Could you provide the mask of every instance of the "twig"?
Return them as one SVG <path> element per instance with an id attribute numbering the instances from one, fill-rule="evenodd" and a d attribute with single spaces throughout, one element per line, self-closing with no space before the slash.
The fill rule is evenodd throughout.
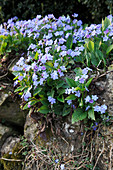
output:
<path id="1" fill-rule="evenodd" d="M 0 158 L 0 160 L 10 161 L 14 161 L 21 162 L 24 160 L 14 159 L 10 159 L 4 158 Z"/>
<path id="2" fill-rule="evenodd" d="M 93 168 L 93 170 L 95 170 L 97 164 L 100 157 L 104 151 L 104 140 L 103 143 L 103 147 L 99 155 L 98 156 L 98 157 L 95 164 Z"/>
<path id="3" fill-rule="evenodd" d="M 1 79 L 6 76 L 8 75 L 8 70 L 7 73 L 3 74 L 5 75 L 0 76 L 0 80 Z"/>
<path id="4" fill-rule="evenodd" d="M 112 155 L 113 144 L 111 144 L 110 153 L 110 161 L 109 166 L 109 170 L 111 170 L 111 165 L 112 157 L 111 159 Z"/>
<path id="5" fill-rule="evenodd" d="M 97 80 L 97 79 L 102 77 L 109 73 L 113 72 L 113 70 L 109 71 L 108 71 L 103 74 L 102 74 L 93 80 L 92 79 L 93 82 Z"/>

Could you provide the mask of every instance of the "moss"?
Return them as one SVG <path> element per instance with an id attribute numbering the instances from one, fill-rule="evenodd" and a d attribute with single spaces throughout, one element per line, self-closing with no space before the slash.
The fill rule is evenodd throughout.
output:
<path id="1" fill-rule="evenodd" d="M 6 160 L 9 159 L 14 160 L 12 159 L 17 160 L 23 160 L 24 158 L 21 153 L 22 152 L 18 152 L 22 149 L 22 145 L 21 147 L 20 143 L 19 144 L 18 142 L 12 150 L 12 154 L 9 154 L 9 152 L 3 155 L 3 158 L 6 158 L 4 159 L 2 159 L 1 162 L 3 164 L 4 170 L 21 170 L 22 168 L 22 162 L 20 161 L 12 161 L 8 160 L 10 161 Z"/>
<path id="2" fill-rule="evenodd" d="M 50 128 L 46 128 L 44 132 L 40 133 L 39 135 L 35 137 L 35 142 L 36 144 L 40 144 L 41 146 L 45 146 L 47 142 L 50 142 L 52 137 L 53 136 Z"/>

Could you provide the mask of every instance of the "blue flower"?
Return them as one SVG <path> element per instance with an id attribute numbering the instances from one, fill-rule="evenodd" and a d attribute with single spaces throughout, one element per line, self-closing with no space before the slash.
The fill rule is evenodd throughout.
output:
<path id="1" fill-rule="evenodd" d="M 91 99 L 89 95 L 85 98 L 85 103 L 89 102 Z"/>
<path id="2" fill-rule="evenodd" d="M 29 100 L 27 99 L 31 97 L 31 93 L 28 91 L 27 90 L 26 94 L 25 94 L 21 97 L 24 97 L 24 100 L 27 101 Z"/>
<path id="3" fill-rule="evenodd" d="M 75 17 L 78 17 L 78 14 L 75 13 L 71 16 Z"/>
<path id="4" fill-rule="evenodd" d="M 87 111 L 90 107 L 91 106 L 87 106 L 85 110 Z"/>
<path id="5" fill-rule="evenodd" d="M 84 78 L 80 78 L 79 81 L 79 83 L 83 84 L 85 80 Z"/>
<path id="6" fill-rule="evenodd" d="M 72 104 L 72 100 L 67 100 L 68 105 Z"/>
<path id="7" fill-rule="evenodd" d="M 54 97 L 49 96 L 48 99 L 51 104 L 52 104 L 56 103 L 56 99 L 52 98 Z"/>
<path id="8" fill-rule="evenodd" d="M 100 110 L 101 114 L 105 113 L 106 109 L 107 111 L 107 107 L 104 103 L 104 105 L 101 105 Z"/>
<path id="9" fill-rule="evenodd" d="M 51 73 L 51 77 L 53 80 L 58 79 L 58 75 L 57 71 L 53 71 L 55 72 Z"/>
<path id="10" fill-rule="evenodd" d="M 97 105 L 93 107 L 94 109 L 94 111 L 99 112 L 100 110 L 100 106 Z"/>
<path id="11" fill-rule="evenodd" d="M 97 129 L 98 123 L 96 121 L 94 126 L 92 126 L 92 127 L 95 132 Z"/>
<path id="12" fill-rule="evenodd" d="M 65 164 L 61 164 L 60 168 L 62 169 L 60 170 L 64 170 L 65 166 Z"/>
<path id="13" fill-rule="evenodd" d="M 81 93 L 80 95 L 80 91 L 74 91 L 76 92 L 75 96 L 80 97 Z"/>
<path id="14" fill-rule="evenodd" d="M 92 95 L 92 100 L 97 101 L 98 97 L 97 95 Z"/>
<path id="15" fill-rule="evenodd" d="M 59 159 L 57 159 L 56 158 L 55 163 L 58 163 L 59 161 Z"/>

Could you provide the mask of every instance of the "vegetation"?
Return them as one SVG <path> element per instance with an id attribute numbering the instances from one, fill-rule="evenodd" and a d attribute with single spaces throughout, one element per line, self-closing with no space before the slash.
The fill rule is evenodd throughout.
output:
<path id="1" fill-rule="evenodd" d="M 101 22 L 101 18 L 103 18 L 109 14 L 109 13 L 112 14 L 113 10 L 112 0 L 96 0 L 92 2 L 92 0 L 70 0 L 72 1 L 65 0 L 61 2 L 62 1 L 57 0 L 51 1 L 53 0 L 42 0 L 44 1 L 38 0 L 39 1 L 27 0 L 22 1 L 16 0 L 1 0 L 0 3 L 0 21 L 1 23 L 5 22 L 10 18 L 15 16 L 19 17 L 20 20 L 32 19 L 37 15 L 37 13 L 42 15 L 43 16 L 48 15 L 46 14 L 52 13 L 58 18 L 59 16 L 64 15 L 66 16 L 67 14 L 72 15 L 75 11 L 79 14 L 80 20 L 81 18 L 84 23 L 93 23 L 91 22 L 97 23 Z"/>
<path id="2" fill-rule="evenodd" d="M 106 70 L 107 65 L 109 65 L 112 59 L 111 53 L 113 48 L 112 41 L 112 16 L 110 15 L 103 20 L 102 19 L 102 24 L 92 24 L 88 27 L 87 25 L 82 25 L 82 21 L 75 18 L 79 15 L 74 13 L 73 20 L 68 16 L 62 16 L 56 19 L 53 14 L 43 17 L 41 15 L 37 15 L 34 19 L 26 21 L 18 21 L 16 17 L 12 18 L 3 26 L 1 26 L 1 44 L 0 48 L 1 56 L 6 55 L 8 51 L 15 51 L 23 49 L 27 52 L 27 59 L 22 56 L 13 68 L 13 73 L 15 76 L 14 81 L 15 79 L 14 86 L 16 87 L 15 92 L 18 92 L 22 99 L 21 109 L 30 109 L 30 113 L 39 113 L 44 115 L 44 118 L 47 114 L 51 115 L 54 114 L 58 116 L 65 116 L 72 113 L 72 123 L 80 120 L 87 119 L 96 120 L 95 116 L 96 117 L 101 117 L 103 120 L 103 116 L 109 118 L 106 112 L 107 106 L 103 103 L 100 107 L 97 103 L 98 97 L 96 94 L 91 94 L 90 90 L 90 85 L 92 81 L 95 77 L 93 75 L 97 69 L 102 69 Z M 72 73 L 74 77 L 72 79 L 69 75 Z"/>

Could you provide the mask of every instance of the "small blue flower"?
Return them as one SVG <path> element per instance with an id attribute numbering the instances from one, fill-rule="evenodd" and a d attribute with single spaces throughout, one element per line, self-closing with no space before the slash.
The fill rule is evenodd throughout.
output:
<path id="1" fill-rule="evenodd" d="M 91 99 L 89 95 L 85 98 L 85 103 L 88 103 Z"/>
<path id="2" fill-rule="evenodd" d="M 11 153 L 13 152 L 9 152 L 9 155 L 13 154 Z"/>
<path id="3" fill-rule="evenodd" d="M 78 14 L 75 13 L 71 16 L 75 17 L 78 17 Z"/>
<path id="4" fill-rule="evenodd" d="M 79 83 L 83 84 L 85 80 L 84 78 L 80 78 L 79 81 Z"/>
<path id="5" fill-rule="evenodd" d="M 72 100 L 67 100 L 68 105 L 72 104 Z"/>
<path id="6" fill-rule="evenodd" d="M 52 98 L 54 97 L 49 96 L 48 99 L 51 104 L 52 104 L 56 103 L 56 99 Z"/>
<path id="7" fill-rule="evenodd" d="M 107 111 L 107 107 L 104 103 L 104 105 L 101 105 L 100 110 L 101 114 L 105 113 L 106 109 Z"/>
<path id="8" fill-rule="evenodd" d="M 60 170 L 64 170 L 65 166 L 65 164 L 61 164 L 60 168 L 62 169 Z"/>
<path id="9" fill-rule="evenodd" d="M 80 97 L 81 93 L 80 95 L 80 91 L 76 91 L 76 92 L 75 96 Z"/>
<path id="10" fill-rule="evenodd" d="M 59 159 L 57 159 L 56 158 L 55 163 L 58 163 L 59 161 Z"/>
<path id="11" fill-rule="evenodd" d="M 94 109 L 94 111 L 99 112 L 100 110 L 100 106 L 97 105 L 93 107 Z"/>
<path id="12" fill-rule="evenodd" d="M 92 95 L 92 100 L 97 101 L 98 97 L 97 95 Z"/>
<path id="13" fill-rule="evenodd" d="M 87 106 L 85 110 L 87 111 L 90 107 L 91 106 Z"/>

